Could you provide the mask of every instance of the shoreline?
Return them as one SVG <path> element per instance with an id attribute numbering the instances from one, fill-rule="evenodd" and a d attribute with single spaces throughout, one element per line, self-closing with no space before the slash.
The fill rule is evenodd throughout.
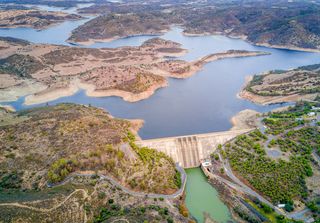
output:
<path id="1" fill-rule="evenodd" d="M 124 36 L 116 36 L 107 38 L 99 39 L 90 38 L 85 41 L 78 41 L 70 39 L 67 39 L 66 42 L 77 45 L 89 46 L 94 44 L 103 43 L 107 43 L 118 40 L 134 37 L 144 36 L 148 36 L 155 37 L 160 36 L 171 30 L 169 29 L 167 30 L 162 30 L 158 33 L 145 33 L 135 34 Z"/>
<path id="2" fill-rule="evenodd" d="M 1 105 L 0 103 L 0 111 L 2 109 L 6 111 L 7 112 L 16 112 L 16 110 L 13 106 L 9 105 Z"/>
<path id="3" fill-rule="evenodd" d="M 237 98 L 250 101 L 251 102 L 255 104 L 266 106 L 266 105 L 277 104 L 293 102 L 296 102 L 300 100 L 313 100 L 318 94 L 319 93 L 307 94 L 303 95 L 297 94 L 288 95 L 280 96 L 264 96 L 258 95 L 248 91 L 245 89 L 248 84 L 253 78 L 252 74 L 251 76 L 246 77 L 243 85 L 240 90 L 237 94 Z"/>
<path id="4" fill-rule="evenodd" d="M 172 78 L 181 79 L 183 79 L 188 78 L 194 75 L 203 69 L 203 65 L 204 66 L 208 63 L 220 60 L 232 58 L 254 57 L 258 56 L 262 56 L 271 55 L 271 53 L 260 51 L 246 51 L 242 53 L 240 52 L 229 50 L 230 51 L 226 51 L 218 53 L 210 54 L 192 62 L 190 62 L 190 70 L 186 72 L 185 71 L 182 75 L 178 75 L 171 73 L 165 76 Z"/>
<path id="5" fill-rule="evenodd" d="M 320 53 L 320 49 L 305 48 L 290 46 L 274 45 L 273 45 L 266 43 L 255 43 L 248 41 L 248 42 L 253 44 L 253 45 L 265 47 L 269 48 L 278 49 L 287 50 L 298 51 L 314 53 Z"/>
<path id="6" fill-rule="evenodd" d="M 70 21 L 78 21 L 83 19 L 85 18 L 81 18 L 77 19 L 69 19 L 53 22 L 52 23 L 45 26 L 40 27 L 38 28 L 34 26 L 29 24 L 30 25 L 14 25 L 4 26 L 6 27 L 2 26 L 1 25 L 0 29 L 13 29 L 24 28 L 33 29 L 37 31 L 43 31 L 56 26 L 60 25 L 65 22 Z"/>
<path id="7" fill-rule="evenodd" d="M 121 90 L 116 89 L 104 90 L 96 90 L 94 85 L 85 83 L 83 83 L 78 79 L 74 79 L 68 86 L 54 89 L 46 89 L 49 91 L 40 92 L 36 94 L 26 96 L 25 100 L 23 104 L 26 105 L 32 105 L 44 103 L 56 100 L 60 98 L 65 97 L 72 96 L 80 90 L 84 90 L 87 96 L 92 97 L 108 97 L 112 96 L 119 97 L 128 102 L 136 102 L 141 100 L 146 99 L 153 95 L 158 89 L 169 86 L 167 80 L 161 83 L 155 84 L 153 85 L 147 90 L 138 94 Z"/>
<path id="8" fill-rule="evenodd" d="M 228 130 L 238 130 L 247 129 L 256 128 L 257 126 L 256 120 L 259 115 L 261 115 L 261 113 L 251 109 L 244 109 L 239 112 L 231 117 L 230 120 L 232 127 Z"/>
<path id="9" fill-rule="evenodd" d="M 256 43 L 248 40 L 246 35 L 230 35 L 223 32 L 215 32 L 211 33 L 207 32 L 199 33 L 193 33 L 183 32 L 182 30 L 182 34 L 186 36 L 193 37 L 207 36 L 214 35 L 218 35 L 226 37 L 233 39 L 240 39 L 246 42 L 255 46 L 265 47 L 275 49 L 290 50 L 294 51 L 298 51 L 314 53 L 320 53 L 320 49 L 306 48 L 292 46 L 282 45 L 274 45 L 267 43 Z"/>
<path id="10" fill-rule="evenodd" d="M 55 88 L 48 88 L 26 96 L 24 103 L 26 105 L 32 105 L 44 103 L 51 101 L 56 100 L 62 97 L 68 97 L 73 95 L 81 89 L 85 90 L 87 96 L 92 97 L 107 97 L 112 96 L 121 97 L 124 101 L 131 102 L 135 102 L 146 99 L 152 96 L 158 89 L 163 88 L 168 86 L 168 82 L 167 78 L 163 81 L 159 83 L 155 83 L 145 91 L 138 93 L 134 93 L 122 90 L 116 89 L 100 90 L 96 90 L 96 88 L 93 84 L 89 84 L 81 82 L 82 81 L 77 78 L 69 82 L 68 86 Z M 235 58 L 266 55 L 269 55 L 269 53 L 258 51 L 226 51 L 224 52 L 215 54 L 211 54 L 190 63 L 190 70 L 187 71 L 181 74 L 176 74 L 168 72 L 164 77 L 176 78 L 181 79 L 187 78 L 193 76 L 201 70 L 205 64 L 218 60 L 230 58 Z M 186 53 L 186 50 L 183 50 L 176 54 L 172 56 Z"/>
<path id="11" fill-rule="evenodd" d="M 18 16 L 21 15 L 28 16 L 28 12 L 29 13 L 37 12 L 41 14 L 41 16 L 60 16 L 63 18 L 61 19 L 51 20 L 49 19 L 45 21 L 49 23 L 48 24 L 39 26 L 40 27 L 35 27 L 33 23 L 39 22 L 41 20 L 35 21 L 31 24 L 3 24 L 0 28 L 1 29 L 11 29 L 24 28 L 28 28 L 33 29 L 37 31 L 42 31 L 61 24 L 68 21 L 78 21 L 86 18 L 81 15 L 73 13 L 69 13 L 58 11 L 49 11 L 38 9 L 34 8 L 36 9 L 26 9 L 27 14 L 19 14 L 18 12 Z M 12 14 L 15 14 L 15 12 L 20 11 L 22 11 L 18 9 L 14 9 L 12 10 L 8 10 L 8 12 L 12 11 Z M 66 18 L 69 16 L 77 16 L 77 18 Z M 37 17 L 32 17 L 28 19 L 30 20 L 39 18 Z M 2 19 L 8 19 L 11 17 L 4 17 Z"/>
<path id="12" fill-rule="evenodd" d="M 158 89 L 163 88 L 168 86 L 168 80 L 164 81 L 164 82 L 152 85 L 149 89 L 140 93 L 134 93 L 122 90 L 117 89 L 103 90 L 95 90 L 94 88 L 90 87 L 89 88 L 81 87 L 86 91 L 86 95 L 90 97 L 108 97 L 113 96 L 122 98 L 124 101 L 131 102 L 137 102 L 148 98 L 152 96 Z M 86 85 L 88 84 L 83 84 Z"/>
<path id="13" fill-rule="evenodd" d="M 317 93 L 312 94 L 308 94 L 304 95 L 296 94 L 281 96 L 262 96 L 254 94 L 246 90 L 243 90 L 236 95 L 241 99 L 247 100 L 252 102 L 253 103 L 261 105 L 281 104 L 282 103 L 296 102 L 302 100 L 313 100 L 317 95 Z"/>

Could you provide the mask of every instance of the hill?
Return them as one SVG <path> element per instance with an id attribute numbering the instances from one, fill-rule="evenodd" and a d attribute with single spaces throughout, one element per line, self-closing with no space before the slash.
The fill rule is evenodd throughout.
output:
<path id="1" fill-rule="evenodd" d="M 2 120 L 0 127 L 0 179 L 1 209 L 0 220 L 6 222 L 17 222 L 22 219 L 26 222 L 48 222 L 63 222 L 67 219 L 73 222 L 82 222 L 88 220 L 95 222 L 100 222 L 110 219 L 116 220 L 123 218 L 129 219 L 133 222 L 140 222 L 146 220 L 161 222 L 175 221 L 180 222 L 186 222 L 187 218 L 180 216 L 177 209 L 171 207 L 161 199 L 149 198 L 143 193 L 172 194 L 181 187 L 180 174 L 176 169 L 172 159 L 162 153 L 149 148 L 141 148 L 135 145 L 135 131 L 139 128 L 139 123 L 114 118 L 101 109 L 73 104 L 60 104 L 55 106 L 38 108 L 17 113 L 11 113 L 2 109 L 0 115 Z M 179 205 L 180 200 L 172 198 L 169 202 Z"/>
<path id="2" fill-rule="evenodd" d="M 89 38 L 96 41 L 105 39 L 118 38 L 134 35 L 161 33 L 171 25 L 178 25 L 184 28 L 184 33 L 193 35 L 214 34 L 219 34 L 246 39 L 254 44 L 274 47 L 316 51 L 320 51 L 320 30 L 318 25 L 320 22 L 320 5 L 314 2 L 302 1 L 203 1 L 188 2 L 184 1 L 175 2 L 167 0 L 167 4 L 157 1 L 151 1 L 142 5 L 137 1 L 122 3 L 113 3 L 99 4 L 81 9 L 81 13 L 90 13 L 103 14 L 107 12 L 108 16 L 102 15 L 88 22 L 74 30 L 70 38 L 71 40 L 78 41 Z M 106 27 L 121 27 L 121 29 L 106 29 Z"/>
<path id="3" fill-rule="evenodd" d="M 240 96 L 244 98 L 252 101 L 256 103 L 268 104 L 272 103 L 283 102 L 297 101 L 303 99 L 314 99 L 320 92 L 320 67 L 319 63 L 314 65 L 305 66 L 290 70 L 277 70 L 268 72 L 264 74 L 252 76 L 240 94 Z"/>

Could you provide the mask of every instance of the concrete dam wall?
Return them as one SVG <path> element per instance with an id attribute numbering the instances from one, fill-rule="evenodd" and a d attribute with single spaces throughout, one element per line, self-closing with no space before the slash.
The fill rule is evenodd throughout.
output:
<path id="1" fill-rule="evenodd" d="M 204 134 L 200 134 L 183 136 L 163 138 L 145 140 L 137 141 L 137 144 L 141 146 L 146 146 L 157 150 L 165 153 L 171 157 L 174 161 L 179 163 L 182 167 L 186 168 L 190 168 L 199 166 L 201 162 L 207 158 L 209 158 L 211 153 L 215 151 L 215 150 L 219 144 L 223 144 L 241 134 L 251 131 L 253 129 L 245 129 L 243 130 L 235 130 L 220 132 L 216 132 Z"/>

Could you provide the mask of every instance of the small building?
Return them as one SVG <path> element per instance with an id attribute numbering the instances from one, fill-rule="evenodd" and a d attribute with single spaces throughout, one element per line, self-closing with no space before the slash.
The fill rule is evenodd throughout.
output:
<path id="1" fill-rule="evenodd" d="M 320 107 L 318 107 L 312 106 L 311 110 L 316 111 L 320 111 Z"/>
<path id="2" fill-rule="evenodd" d="M 308 115 L 310 117 L 312 117 L 316 115 L 316 113 L 314 112 L 309 112 Z"/>
<path id="3" fill-rule="evenodd" d="M 277 207 L 280 208 L 284 208 L 285 206 L 285 204 L 278 204 Z"/>
<path id="4" fill-rule="evenodd" d="M 306 222 L 307 223 L 311 223 L 315 222 L 315 219 L 311 217 L 312 218 L 307 219 Z"/>
<path id="5" fill-rule="evenodd" d="M 212 165 L 211 162 L 207 161 L 206 162 L 202 162 L 201 165 L 204 167 L 210 167 Z"/>

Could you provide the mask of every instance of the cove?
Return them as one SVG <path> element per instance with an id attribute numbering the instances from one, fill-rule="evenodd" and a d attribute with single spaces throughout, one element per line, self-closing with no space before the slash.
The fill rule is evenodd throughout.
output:
<path id="1" fill-rule="evenodd" d="M 209 184 L 206 177 L 200 168 L 193 168 L 191 169 L 187 169 L 186 171 L 188 179 L 186 186 L 186 205 L 189 210 L 191 215 L 200 223 L 204 223 L 204 213 L 209 214 L 211 218 L 217 222 L 224 223 L 232 220 L 230 213 L 226 205 L 220 201 L 218 192 Z"/>
<path id="2" fill-rule="evenodd" d="M 39 30 L 31 28 L 0 28 L 0 36 L 5 37 L 12 37 L 26 40 L 35 43 L 51 44 L 68 45 L 73 45 L 65 41 L 69 38 L 72 30 L 83 24 L 93 18 L 95 16 L 83 16 L 84 18 L 80 20 L 72 21 L 65 21 L 61 23 L 48 27 L 47 29 Z M 40 10 L 49 11 L 55 11 L 68 13 L 72 14 L 78 14 L 77 9 L 82 9 L 80 8 L 88 7 L 92 5 L 91 3 L 84 3 L 82 4 L 78 4 L 77 7 L 68 8 L 64 8 L 45 5 L 23 5 L 29 8 L 35 8 Z"/>

